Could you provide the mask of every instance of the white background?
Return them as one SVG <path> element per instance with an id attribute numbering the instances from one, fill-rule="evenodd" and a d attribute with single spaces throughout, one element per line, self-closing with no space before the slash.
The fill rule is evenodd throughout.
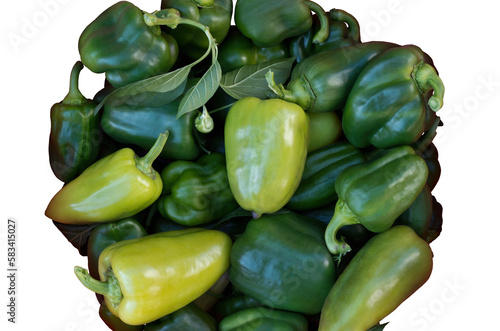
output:
<path id="1" fill-rule="evenodd" d="M 341 8 L 355 15 L 361 24 L 363 41 L 378 40 L 417 45 L 432 56 L 446 87 L 445 104 L 439 114 L 446 126 L 440 128 L 436 140 L 443 174 L 433 193 L 444 208 L 443 234 L 431 245 L 434 252 L 434 270 L 429 281 L 385 320 L 391 321 L 386 330 L 500 330 L 497 323 L 499 311 L 498 258 L 500 235 L 498 162 L 500 81 L 497 11 L 490 0 L 462 1 L 408 0 L 316 1 L 326 9 Z M 0 328 L 10 330 L 91 331 L 108 330 L 98 317 L 95 296 L 80 285 L 73 273 L 73 266 L 87 263 L 43 214 L 50 199 L 62 185 L 52 174 L 48 162 L 49 108 L 67 94 L 70 69 L 79 57 L 77 46 L 78 38 L 84 27 L 115 1 L 24 0 L 20 1 L 2 1 L 0 5 L 1 83 L 1 185 L 0 267 L 0 316 Z M 18 226 L 17 324 L 7 323 L 7 254 L 6 237 L 8 217 L 16 218 Z M 81 90 L 89 99 L 102 87 L 103 77 L 85 69 L 81 76 Z M 147 11 L 159 10 L 160 0 L 138 0 L 133 3 Z"/>

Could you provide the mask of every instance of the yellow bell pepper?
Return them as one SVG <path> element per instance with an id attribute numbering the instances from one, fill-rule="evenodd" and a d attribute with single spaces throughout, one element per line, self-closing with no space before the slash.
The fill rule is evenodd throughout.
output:
<path id="1" fill-rule="evenodd" d="M 114 244 L 104 249 L 99 258 L 99 270 L 100 280 L 93 279 L 84 268 L 75 267 L 75 273 L 84 286 L 97 293 L 104 295 L 106 304 L 111 312 L 127 324 L 132 325 L 146 324 L 175 311 L 190 303 L 208 290 L 226 271 L 229 267 L 232 241 L 228 235 L 220 231 L 197 228 L 191 228 L 180 230 L 163 232 L 135 239 L 125 240 Z"/>

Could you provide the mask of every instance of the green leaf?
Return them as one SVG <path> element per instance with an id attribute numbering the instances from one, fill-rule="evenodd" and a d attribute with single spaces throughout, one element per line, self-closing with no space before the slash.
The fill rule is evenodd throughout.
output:
<path id="1" fill-rule="evenodd" d="M 186 66 L 173 71 L 152 77 L 126 85 L 115 90 L 103 99 L 97 106 L 94 112 L 97 113 L 102 108 L 105 103 L 107 103 L 119 100 L 130 99 L 136 97 L 144 97 L 143 93 L 149 93 L 153 92 L 158 93 L 173 93 L 175 94 L 180 93 L 178 87 L 185 83 L 192 66 Z M 165 99 L 172 99 L 166 96 Z"/>
<path id="2" fill-rule="evenodd" d="M 215 93 L 219 86 L 222 74 L 221 67 L 218 61 L 214 61 L 210 67 L 196 84 L 191 88 L 190 88 L 181 101 L 177 115 L 178 118 L 185 114 L 197 109 L 204 105 Z"/>
<path id="3" fill-rule="evenodd" d="M 238 69 L 229 72 L 223 75 L 221 81 L 220 85 L 223 90 L 235 99 L 240 99 L 246 97 L 251 96 L 263 99 L 266 98 L 266 94 L 269 90 L 268 84 L 265 77 L 266 73 L 271 70 L 274 72 L 274 77 L 277 84 L 283 84 L 289 77 L 295 58 L 291 58 L 268 61 L 253 65 L 248 65 Z"/>
<path id="4" fill-rule="evenodd" d="M 379 325 L 374 326 L 367 331 L 381 331 L 387 326 L 388 322 L 387 323 Z"/>
<path id="5" fill-rule="evenodd" d="M 58 229 L 66 238 L 79 252 L 83 256 L 87 256 L 87 245 L 88 239 L 93 229 L 97 226 L 96 224 L 90 225 L 77 225 L 65 224 L 53 221 L 53 223 Z"/>

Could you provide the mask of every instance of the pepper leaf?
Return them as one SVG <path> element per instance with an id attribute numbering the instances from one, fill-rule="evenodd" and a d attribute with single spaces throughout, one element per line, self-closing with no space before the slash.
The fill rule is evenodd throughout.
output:
<path id="1" fill-rule="evenodd" d="M 183 115 L 201 107 L 214 95 L 219 86 L 222 74 L 221 66 L 218 61 L 214 61 L 210 67 L 196 84 L 188 90 L 181 101 L 177 115 L 177 119 Z"/>
<path id="2" fill-rule="evenodd" d="M 172 93 L 174 94 L 171 96 L 165 96 L 165 99 L 174 99 L 180 95 L 184 90 L 178 88 L 185 83 L 191 70 L 191 66 L 188 65 L 173 71 L 138 81 L 116 89 L 104 98 L 96 107 L 94 113 L 97 114 L 104 104 L 114 101 L 126 99 L 139 98 L 144 97 L 144 93 L 147 94 L 152 92 L 165 94 Z"/>
<path id="3" fill-rule="evenodd" d="M 88 239 L 92 231 L 97 225 L 75 225 L 65 224 L 53 221 L 54 224 L 59 230 L 73 246 L 79 250 L 80 255 L 85 256 L 87 255 L 87 245 Z"/>
<path id="4" fill-rule="evenodd" d="M 277 84 L 283 84 L 289 78 L 295 57 L 268 61 L 253 65 L 247 65 L 235 70 L 229 72 L 223 75 L 221 81 L 220 85 L 223 90 L 235 99 L 240 99 L 246 97 L 251 96 L 263 99 L 267 97 L 266 94 L 269 90 L 268 84 L 265 77 L 266 73 L 271 69 L 274 73 L 274 77 Z"/>
<path id="5" fill-rule="evenodd" d="M 381 331 L 388 325 L 388 321 L 387 323 L 379 325 L 374 326 L 367 331 Z"/>

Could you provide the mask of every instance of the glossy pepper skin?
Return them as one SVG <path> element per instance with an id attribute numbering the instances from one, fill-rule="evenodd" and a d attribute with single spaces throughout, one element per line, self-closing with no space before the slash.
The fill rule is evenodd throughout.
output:
<path id="1" fill-rule="evenodd" d="M 165 232 L 119 242 L 107 247 L 101 254 L 99 261 L 100 281 L 90 277 L 85 269 L 75 266 L 75 272 L 80 281 L 88 288 L 97 293 L 104 295 L 106 304 L 110 311 L 125 323 L 131 325 L 147 324 L 173 312 L 188 304 L 208 290 L 229 267 L 229 257 L 232 241 L 227 235 L 219 231 L 193 228 L 189 229 Z"/>
<path id="2" fill-rule="evenodd" d="M 105 248 L 119 241 L 143 237 L 148 234 L 142 225 L 133 218 L 126 218 L 113 222 L 99 225 L 93 229 L 89 237 L 87 246 L 88 262 L 88 266 L 89 274 L 94 278 L 99 278 L 98 267 L 99 256 Z"/>
<path id="3" fill-rule="evenodd" d="M 125 103 L 113 103 L 105 104 L 103 110 L 101 120 L 101 124 L 103 131 L 116 141 L 122 143 L 135 145 L 147 150 L 153 146 L 158 136 L 158 134 L 167 130 L 169 131 L 169 138 L 161 152 L 160 157 L 167 160 L 194 160 L 198 158 L 202 151 L 196 135 L 195 121 L 197 114 L 195 111 L 187 113 L 177 119 L 177 113 L 182 97 L 182 95 L 173 101 L 164 105 L 155 106 L 153 105 L 132 105 Z"/>
<path id="4" fill-rule="evenodd" d="M 365 162 L 366 158 L 361 151 L 346 141 L 339 141 L 312 152 L 307 155 L 304 171 L 299 186 L 286 206 L 291 209 L 296 210 L 307 210 L 317 208 L 329 204 L 334 204 L 338 197 L 335 188 L 335 180 L 343 170 L 353 165 Z"/>
<path id="5" fill-rule="evenodd" d="M 285 89 L 284 87 L 279 85 L 277 89 L 273 90 L 277 97 L 290 102 L 296 103 L 301 106 L 304 110 L 312 112 L 323 112 L 339 110 L 343 108 L 350 91 L 355 82 L 362 70 L 368 62 L 376 56 L 384 51 L 398 45 L 385 42 L 368 42 L 335 49 L 323 51 L 308 57 L 295 66 L 291 74 L 290 80 Z"/>
<path id="6" fill-rule="evenodd" d="M 312 19 L 311 10 L 317 13 L 321 21 L 321 30 L 314 37 L 315 42 L 324 42 L 328 36 L 328 20 L 326 14 L 322 8 L 312 1 L 296 0 L 278 0 L 270 2 L 257 0 L 236 0 L 234 19 L 237 27 L 246 37 L 251 39 L 256 46 L 263 47 L 268 47 L 276 45 L 288 38 L 300 35 L 312 27 Z M 272 22 L 272 29 L 269 29 L 270 22 Z"/>
<path id="7" fill-rule="evenodd" d="M 308 147 L 308 153 L 310 153 L 325 146 L 329 145 L 337 141 L 341 137 L 342 133 L 342 129 L 341 120 L 336 112 L 332 112 L 318 113 L 307 112 L 309 119 L 310 127 L 310 131 Z"/>
<path id="8" fill-rule="evenodd" d="M 221 153 L 204 154 L 195 162 L 177 160 L 169 164 L 162 170 L 161 175 L 163 185 L 163 195 L 158 202 L 158 210 L 165 218 L 170 219 L 182 225 L 191 226 L 205 224 L 221 218 L 228 213 L 238 207 L 237 203 L 232 194 L 228 181 L 225 156 Z"/>
<path id="9" fill-rule="evenodd" d="M 360 43 L 360 27 L 358 22 L 354 16 L 340 9 L 331 9 L 328 15 L 329 25 L 329 34 L 327 39 L 321 43 L 313 43 L 314 34 L 320 29 L 320 21 L 316 15 L 313 16 L 313 25 L 308 31 L 298 36 L 291 39 L 289 48 L 291 56 L 295 56 L 297 63 L 299 63 L 306 58 L 319 52 L 357 44 Z"/>
<path id="10" fill-rule="evenodd" d="M 248 38 L 241 33 L 236 26 L 232 25 L 224 41 L 219 48 L 218 60 L 221 66 L 222 74 L 242 67 L 246 65 L 252 65 L 267 61 L 279 59 L 284 59 L 290 56 L 287 42 L 282 42 L 269 47 L 258 47 Z"/>
<path id="11" fill-rule="evenodd" d="M 397 217 L 410 207 L 422 190 L 426 182 L 428 171 L 425 161 L 415 154 L 414 150 L 409 146 L 399 146 L 381 152 L 374 158 L 346 169 L 338 176 L 335 182 L 335 188 L 339 198 L 336 204 L 334 214 L 325 232 L 325 239 L 329 249 L 333 254 L 342 256 L 351 250 L 348 244 L 341 238 L 337 238 L 337 232 L 344 225 L 360 223 L 371 232 L 379 233 L 388 230 L 393 224 Z"/>
<path id="12" fill-rule="evenodd" d="M 144 22 L 143 11 L 128 1 L 120 1 L 108 8 L 86 27 L 79 38 L 78 46 L 82 63 L 95 73 L 106 73 L 106 80 L 115 87 L 119 87 L 166 72 L 173 66 L 177 59 L 178 53 L 178 48 L 175 40 L 161 31 L 158 27 L 150 27 Z"/>
<path id="13" fill-rule="evenodd" d="M 437 111 L 442 107 L 444 94 L 444 85 L 425 53 L 418 46 L 408 45 L 387 50 L 369 62 L 359 75 L 349 94 L 343 113 L 342 123 L 344 132 L 348 140 L 357 147 L 364 148 L 372 145 L 378 148 L 388 148 L 401 145 L 408 145 L 413 143 L 424 133 L 427 104 L 432 110 Z M 429 98 L 428 93 L 431 89 L 435 92 Z"/>
<path id="14" fill-rule="evenodd" d="M 228 32 L 231 22 L 233 10 L 233 0 L 227 0 L 199 1 L 185 0 L 161 0 L 161 9 L 166 9 L 173 8 L 179 11 L 181 17 L 193 20 L 207 26 L 218 44 L 223 42 Z M 168 29 L 168 34 L 171 34 L 177 42 L 181 51 L 186 55 L 193 59 L 198 59 L 204 54 L 209 46 L 207 38 L 203 32 L 197 28 L 185 25 L 181 25 L 173 29 Z"/>
<path id="15" fill-rule="evenodd" d="M 85 98 L 79 90 L 78 83 L 80 73 L 83 68 L 83 63 L 79 61 L 72 67 L 70 82 L 70 91 L 62 101 L 53 105 L 50 112 L 51 126 L 51 130 L 49 138 L 49 160 L 51 168 L 55 176 L 60 180 L 64 182 L 69 182 L 82 172 L 95 161 L 99 153 L 100 141 L 99 117 L 94 115 L 94 109 L 97 104 L 91 100 Z"/>
<path id="16" fill-rule="evenodd" d="M 215 319 L 206 312 L 193 303 L 189 303 L 189 304 L 167 315 L 162 317 L 155 321 L 145 325 L 144 331 L 175 331 L 188 330 L 211 331 L 216 331 L 217 329 Z"/>
<path id="17" fill-rule="evenodd" d="M 398 217 L 394 223 L 394 225 L 405 225 L 413 229 L 418 236 L 425 240 L 427 239 L 429 229 L 431 221 L 432 215 L 432 210 L 433 204 L 431 191 L 427 184 L 426 184 L 420 193 L 410 207 L 406 210 Z"/>
<path id="18" fill-rule="evenodd" d="M 231 254 L 231 266 L 229 270 L 229 277 L 234 287 L 243 293 L 258 300 L 268 307 L 306 314 L 312 314 L 319 313 L 328 292 L 337 278 L 334 261 L 324 242 L 324 224 L 313 219 L 288 211 L 265 216 L 250 221 L 244 233 L 235 241 Z"/>
<path id="19" fill-rule="evenodd" d="M 286 204 L 298 186 L 303 172 L 307 151 L 309 135 L 309 121 L 307 115 L 298 105 L 278 99 L 261 100 L 253 97 L 247 97 L 237 101 L 230 109 L 225 122 L 224 132 L 227 172 L 231 190 L 236 200 L 241 207 L 252 212 L 256 219 L 263 214 L 276 212 Z"/>
<path id="20" fill-rule="evenodd" d="M 144 325 L 140 325 L 134 326 L 126 324 L 117 317 L 110 312 L 105 302 L 102 300 L 99 310 L 99 315 L 102 321 L 113 331 L 144 331 Z"/>
<path id="21" fill-rule="evenodd" d="M 151 165 L 162 149 L 168 137 L 168 132 L 160 134 L 155 144 L 145 156 L 140 158 L 129 148 L 123 148 L 99 160 L 86 169 L 82 174 L 64 186 L 50 201 L 45 212 L 47 217 L 61 223 L 70 224 L 85 224 L 109 222 L 132 216 L 148 207 L 160 196 L 163 185 L 160 176 Z"/>
<path id="22" fill-rule="evenodd" d="M 238 331 L 243 330 L 264 331 L 268 330 L 285 331 L 307 331 L 308 327 L 307 321 L 305 317 L 299 314 L 287 311 L 282 311 L 264 307 L 259 307 L 255 308 L 251 308 L 236 312 L 223 319 L 219 325 L 219 331 Z"/>
<path id="23" fill-rule="evenodd" d="M 408 227 L 400 225 L 378 234 L 367 243 L 354 257 L 333 286 L 327 297 L 322 310 L 320 321 L 319 330 L 339 331 L 343 330 L 358 331 L 364 331 L 381 321 L 427 281 L 431 274 L 433 263 L 433 254 L 428 244 L 415 234 L 413 230 Z"/>
<path id="24" fill-rule="evenodd" d="M 237 293 L 227 296 L 218 301 L 212 310 L 211 315 L 215 317 L 219 321 L 230 315 L 239 311 L 251 308 L 259 307 L 263 306 L 259 301 L 253 298 L 242 293 L 237 292 Z"/>

